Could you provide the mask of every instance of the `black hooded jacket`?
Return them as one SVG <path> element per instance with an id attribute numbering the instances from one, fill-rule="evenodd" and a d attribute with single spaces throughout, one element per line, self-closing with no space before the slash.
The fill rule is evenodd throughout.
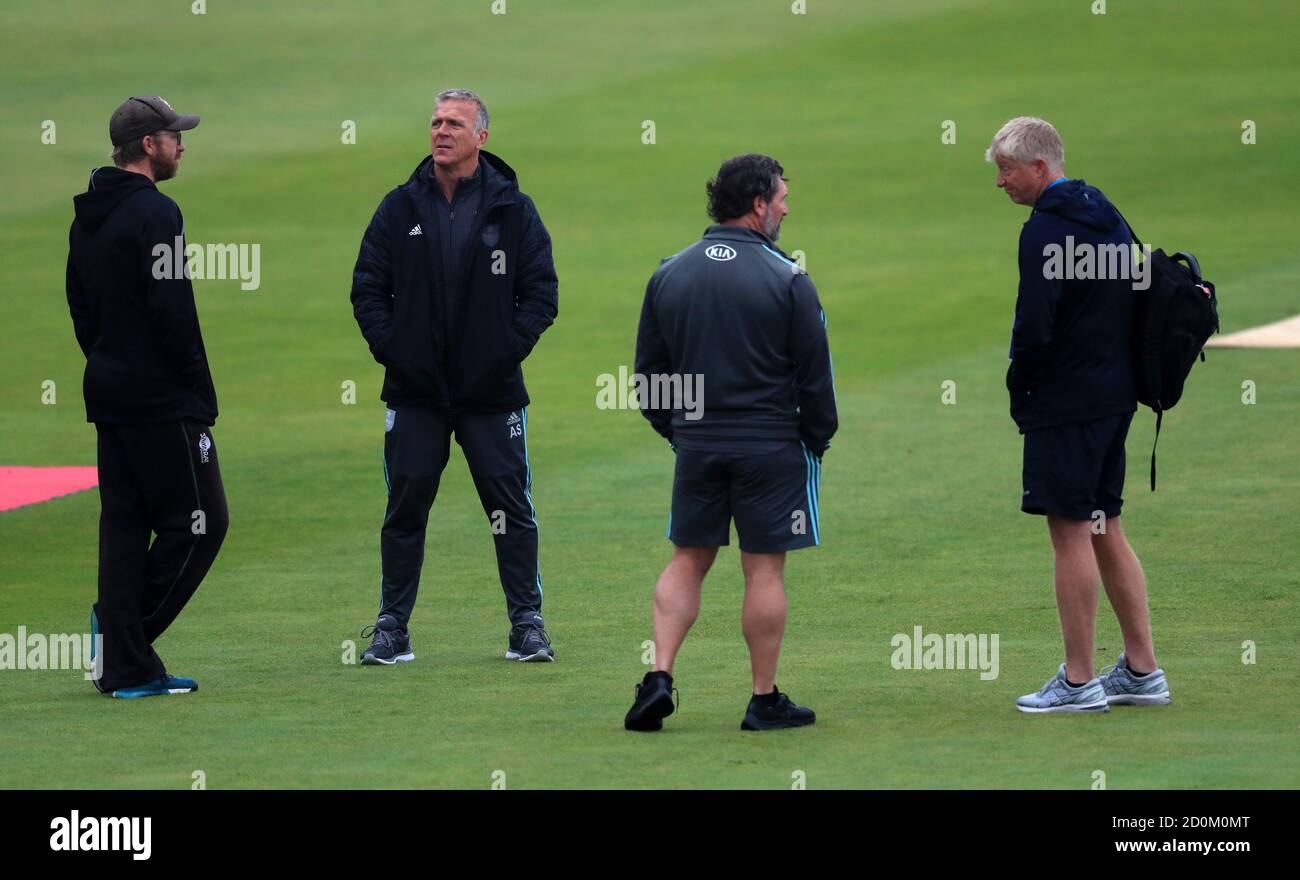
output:
<path id="1" fill-rule="evenodd" d="M 184 223 L 179 207 L 146 176 L 112 167 L 101 167 L 91 173 L 88 191 L 74 197 L 75 218 L 69 233 L 66 292 L 77 340 L 87 360 L 82 388 L 89 422 L 145 423 L 192 419 L 211 426 L 217 418 L 217 401 L 201 335 L 191 282 L 184 268 Z"/>
<path id="2" fill-rule="evenodd" d="M 1011 396 L 1011 414 L 1022 433 L 1040 428 L 1093 420 L 1135 411 L 1136 395 L 1131 366 L 1131 330 L 1135 283 L 1112 270 L 1105 279 L 1067 276 L 1098 273 L 1095 259 L 1091 270 L 1077 262 L 1067 271 L 1062 262 L 1085 245 L 1097 254 L 1129 244 L 1131 238 L 1119 213 L 1100 190 L 1080 180 L 1065 180 L 1042 192 L 1021 232 L 1019 243 L 1019 283 L 1006 384 Z M 1052 244 L 1059 248 L 1063 258 L 1051 266 Z M 1131 256 L 1125 256 L 1127 275 L 1132 276 Z"/>
<path id="3" fill-rule="evenodd" d="M 384 197 L 364 234 L 354 271 L 351 295 L 354 315 L 375 359 L 386 368 L 381 398 L 390 405 L 413 404 L 465 411 L 507 411 L 529 403 L 520 365 L 558 313 L 558 286 L 548 234 L 531 199 L 519 190 L 515 173 L 500 157 L 480 150 L 481 201 L 465 258 L 456 308 L 448 310 L 431 157 L 424 158 L 407 181 Z M 449 312 L 456 326 L 447 326 Z"/>

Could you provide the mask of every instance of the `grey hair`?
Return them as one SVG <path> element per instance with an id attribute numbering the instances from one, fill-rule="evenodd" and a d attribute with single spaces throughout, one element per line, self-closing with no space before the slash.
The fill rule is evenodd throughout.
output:
<path id="1" fill-rule="evenodd" d="M 1038 159 L 1044 160 L 1052 171 L 1062 171 L 1064 166 L 1064 150 L 1063 143 L 1056 129 L 1048 122 L 1040 118 L 1024 116 L 1011 119 L 997 132 L 985 154 L 986 161 L 995 162 L 999 156 L 1019 162 L 1031 162 Z"/>
<path id="2" fill-rule="evenodd" d="M 475 131 L 487 130 L 489 126 L 489 114 L 486 105 L 477 93 L 466 89 L 447 89 L 439 93 L 436 97 L 435 106 L 449 100 L 473 102 L 477 105 L 477 110 L 475 122 Z"/>

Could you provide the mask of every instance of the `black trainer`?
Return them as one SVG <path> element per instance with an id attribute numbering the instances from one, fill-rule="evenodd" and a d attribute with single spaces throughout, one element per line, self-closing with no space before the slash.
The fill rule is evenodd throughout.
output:
<path id="1" fill-rule="evenodd" d="M 505 655 L 506 659 L 524 662 L 552 662 L 557 658 L 545 629 L 542 615 L 533 613 L 528 620 L 514 625 L 510 631 L 508 649 Z"/>
<path id="2" fill-rule="evenodd" d="M 657 731 L 663 727 L 662 719 L 673 713 L 675 709 L 673 695 L 677 691 L 672 686 L 672 678 L 667 672 L 653 671 L 645 675 L 642 683 L 636 685 L 636 694 L 633 705 L 625 717 L 625 729 L 635 731 Z"/>
<path id="3" fill-rule="evenodd" d="M 768 730 L 802 726 L 814 723 L 816 716 L 813 710 L 794 704 L 787 696 L 774 687 L 773 693 L 762 697 L 755 695 L 751 697 L 741 728 L 746 731 Z"/>
<path id="4" fill-rule="evenodd" d="M 373 641 L 364 653 L 361 660 L 361 665 L 391 665 L 401 662 L 408 662 L 416 659 L 411 647 L 408 628 L 400 627 L 392 615 L 380 615 L 375 625 L 365 627 L 361 633 L 363 638 L 373 636 Z"/>

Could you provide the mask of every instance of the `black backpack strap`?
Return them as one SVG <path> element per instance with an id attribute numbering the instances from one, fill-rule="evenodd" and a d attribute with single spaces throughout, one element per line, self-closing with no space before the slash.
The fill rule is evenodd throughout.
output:
<path id="1" fill-rule="evenodd" d="M 1151 458 L 1150 471 L 1150 477 L 1151 491 L 1155 492 L 1156 482 L 1156 449 L 1162 421 L 1163 409 L 1156 409 L 1157 418 Z"/>
<path id="2" fill-rule="evenodd" d="M 1116 212 L 1120 217 L 1127 229 L 1133 242 L 1138 245 L 1139 249 L 1145 247 L 1142 241 L 1119 209 L 1115 207 Z"/>

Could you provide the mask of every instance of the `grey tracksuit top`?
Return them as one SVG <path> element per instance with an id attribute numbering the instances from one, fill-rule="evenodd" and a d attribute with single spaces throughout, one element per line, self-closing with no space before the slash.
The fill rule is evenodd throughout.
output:
<path id="1" fill-rule="evenodd" d="M 641 400 L 642 411 L 656 431 L 673 442 L 701 448 L 726 449 L 729 443 L 759 440 L 801 440 L 818 455 L 827 448 L 838 424 L 831 362 L 824 314 L 810 277 L 761 233 L 737 225 L 710 225 L 701 240 L 662 262 L 647 285 L 638 331 L 635 366 L 638 376 L 673 375 L 699 378 L 703 386 L 702 403 L 689 412 L 678 399 L 653 408 Z"/>

